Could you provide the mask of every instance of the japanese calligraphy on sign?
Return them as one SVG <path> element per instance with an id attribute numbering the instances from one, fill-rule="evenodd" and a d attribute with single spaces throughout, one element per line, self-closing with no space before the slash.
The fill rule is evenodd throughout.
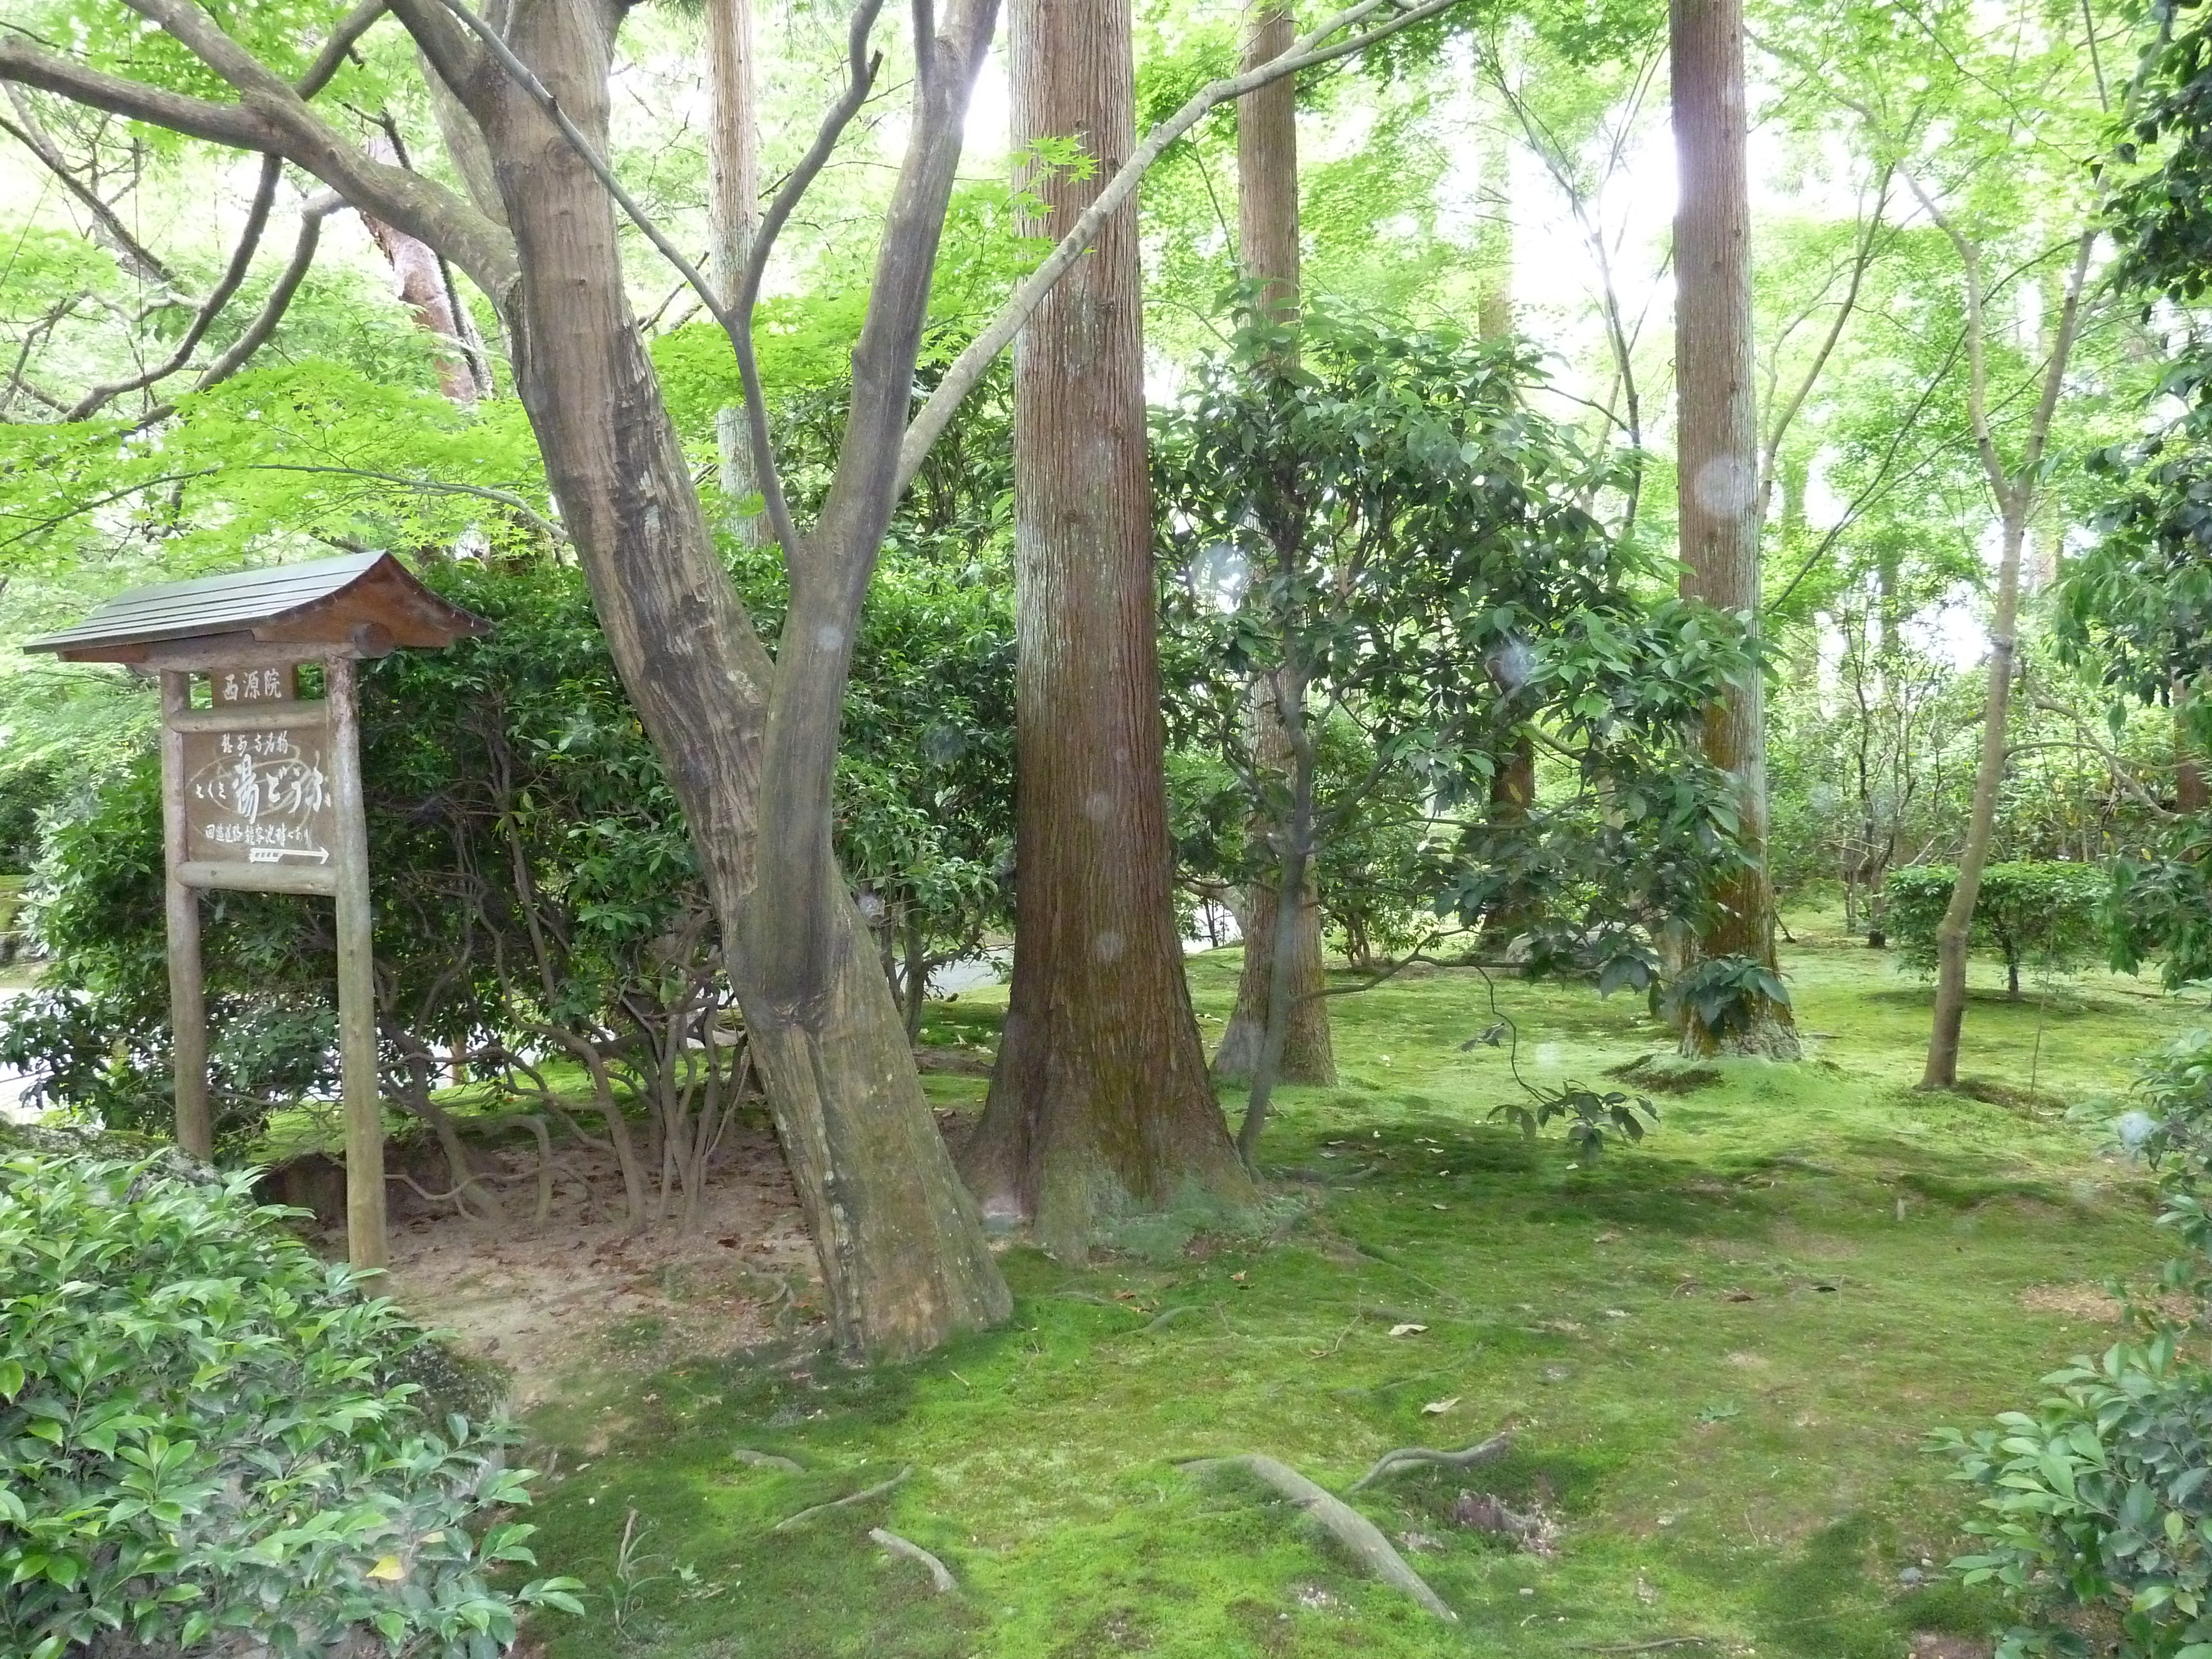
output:
<path id="1" fill-rule="evenodd" d="M 187 848 L 191 859 L 213 862 L 329 864 L 336 833 L 333 793 L 326 759 L 327 727 L 317 724 L 236 732 L 191 732 L 185 734 L 184 764 Z"/>
<path id="2" fill-rule="evenodd" d="M 289 666 L 218 670 L 209 674 L 212 702 L 218 707 L 294 699 L 296 670 Z"/>

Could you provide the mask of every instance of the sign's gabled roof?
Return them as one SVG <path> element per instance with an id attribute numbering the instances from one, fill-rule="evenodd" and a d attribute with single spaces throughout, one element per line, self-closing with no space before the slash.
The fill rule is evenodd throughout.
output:
<path id="1" fill-rule="evenodd" d="M 389 554 L 374 552 L 239 572 L 130 590 L 110 599 L 78 624 L 27 643 L 28 652 L 51 652 L 68 660 L 143 661 L 153 645 L 204 638 L 343 647 L 368 628 L 393 646 L 441 647 L 459 637 L 489 632 L 489 623 L 437 596 Z"/>

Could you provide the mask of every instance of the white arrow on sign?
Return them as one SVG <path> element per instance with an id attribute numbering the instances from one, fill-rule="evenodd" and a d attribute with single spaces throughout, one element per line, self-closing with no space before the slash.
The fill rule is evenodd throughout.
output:
<path id="1" fill-rule="evenodd" d="M 276 864 L 288 856 L 311 860 L 326 865 L 331 854 L 327 848 L 307 849 L 257 847 L 248 849 L 248 862 L 253 864 Z"/>

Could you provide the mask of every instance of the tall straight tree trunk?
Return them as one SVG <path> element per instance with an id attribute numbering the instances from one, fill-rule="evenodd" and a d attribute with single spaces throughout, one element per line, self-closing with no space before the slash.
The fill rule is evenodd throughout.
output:
<path id="1" fill-rule="evenodd" d="M 1008 1016 L 984 1116 L 961 1153 L 961 1168 L 988 1219 L 1030 1223 L 1047 1249 L 1080 1257 L 1097 1227 L 1126 1211 L 1163 1207 L 1193 1192 L 1238 1204 L 1254 1196 L 1212 1093 L 1175 926 L 1164 786 L 1141 354 L 1141 303 L 1135 205 L 1132 200 L 1032 315 L 1017 342 L 1015 399 L 1017 663 L 1017 934 Z M 1133 146 L 1133 82 L 1129 0 L 1013 0 L 1009 47 L 1015 142 L 1073 134 L 1097 161 L 1090 179 L 1056 176 L 1045 183 L 1046 234 L 1060 234 Z"/>
<path id="2" fill-rule="evenodd" d="M 1675 223 L 1678 490 L 1683 595 L 1756 620 L 1760 608 L 1758 431 L 1755 408 L 1741 0 L 1672 0 L 1669 16 L 1673 112 L 1680 194 Z M 1742 957 L 1774 967 L 1773 903 L 1767 872 L 1763 684 L 1729 689 L 1706 719 L 1705 755 L 1732 780 L 1747 864 L 1716 885 L 1716 914 L 1699 942 L 1706 957 Z M 1732 1050 L 1795 1059 L 1800 1049 L 1788 1006 L 1763 999 L 1747 1030 L 1725 1043 Z M 1715 1053 L 1723 1043 L 1692 1016 L 1683 1044 L 1690 1052 Z"/>
<path id="3" fill-rule="evenodd" d="M 775 670 L 715 554 L 689 468 L 628 304 L 611 201 L 538 109 L 496 82 L 474 98 L 520 266 L 509 313 L 517 383 L 623 681 L 665 761 L 716 904 L 736 985 L 797 1188 L 823 1267 L 840 1346 L 855 1355 L 899 1358 L 1005 1317 L 1011 1301 L 923 1096 L 896 1010 L 857 913 L 840 891 L 810 923 L 821 972 L 805 1007 L 794 1007 L 787 981 L 764 970 L 747 934 L 780 802 L 757 811 L 776 780 L 768 741 Z M 612 27 L 594 7 L 545 3 L 518 7 L 508 38 L 589 138 L 605 143 Z"/>
<path id="4" fill-rule="evenodd" d="M 1946 1089 L 1954 1085 L 1966 998 L 1968 947 L 1974 909 L 1994 831 L 1996 799 L 2006 766 L 2009 699 L 2016 654 L 2016 620 L 2025 544 L 2027 487 L 2023 484 L 2016 495 L 2003 501 L 2000 567 L 1992 619 L 1984 719 L 1966 837 L 1960 852 L 1954 889 L 1936 933 L 1938 974 L 1931 1037 L 1921 1086 Z M 2017 994 L 2016 969 L 2012 991 Z"/>
<path id="5" fill-rule="evenodd" d="M 1482 339 L 1502 343 L 1513 336 L 1512 268 L 1515 245 L 1510 212 L 1510 157 L 1505 134 L 1501 128 L 1486 136 L 1484 147 L 1482 196 L 1491 216 L 1480 234 L 1484 268 L 1478 301 L 1478 324 Z M 1495 759 L 1487 796 L 1492 821 L 1511 824 L 1524 822 L 1536 799 L 1536 757 L 1534 739 L 1525 735 L 1516 738 Z M 1494 930 L 1506 943 L 1523 930 L 1527 917 L 1513 907 L 1500 904 L 1485 918 L 1486 933 Z"/>
<path id="6" fill-rule="evenodd" d="M 710 99 L 708 175 L 713 280 L 725 303 L 733 304 L 755 242 L 760 190 L 751 0 L 707 0 L 706 39 Z M 723 495 L 732 504 L 744 500 L 758 489 L 742 407 L 730 406 L 719 410 L 717 422 L 719 480 Z M 739 515 L 734 527 L 748 540 L 760 539 L 763 524 L 757 514 Z"/>
<path id="7" fill-rule="evenodd" d="M 1312 869 L 1308 864 L 1299 904 L 1288 921 L 1287 975 L 1277 970 L 1279 879 L 1255 881 L 1247 890 L 1243 957 L 1236 1003 L 1213 1060 L 1214 1076 L 1225 1081 L 1251 1079 L 1266 1045 L 1272 996 L 1279 981 L 1290 999 L 1277 1076 L 1285 1082 L 1331 1085 L 1336 1079 L 1328 1007 L 1320 913 Z M 1296 321 L 1300 287 L 1298 175 L 1294 77 L 1285 76 L 1238 100 L 1239 252 L 1244 277 L 1262 283 L 1261 304 L 1280 321 Z M 1273 686 L 1263 680 L 1255 682 L 1250 700 L 1255 758 L 1266 769 L 1285 773 L 1293 759 Z M 1248 69 L 1281 55 L 1296 39 L 1292 14 L 1273 0 L 1260 0 L 1251 9 L 1243 65 Z"/>

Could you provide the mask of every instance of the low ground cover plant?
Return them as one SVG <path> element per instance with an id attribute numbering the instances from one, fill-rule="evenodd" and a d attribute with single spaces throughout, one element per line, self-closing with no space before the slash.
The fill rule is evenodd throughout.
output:
<path id="1" fill-rule="evenodd" d="M 1993 1582 L 2009 1594 L 2027 1620 L 2004 1636 L 1998 1659 L 2113 1651 L 2123 1659 L 2212 1659 L 2212 1368 L 2186 1352 L 2191 1328 L 2180 1310 L 2203 1307 L 2212 1293 L 2212 1220 L 2200 1196 L 2212 1155 L 2212 1030 L 2197 1030 L 2166 1048 L 2137 1084 L 2137 1104 L 2118 1121 L 2119 1139 L 2156 1163 L 2164 1188 L 2161 1223 L 2177 1232 L 2185 1250 L 2165 1267 L 2160 1299 L 2132 1310 L 2141 1334 L 2044 1378 L 2051 1393 L 2032 1413 L 2009 1412 L 1971 1437 L 1944 1430 L 1936 1443 L 1960 1459 L 1960 1478 L 1986 1493 L 1967 1528 L 1986 1547 L 1954 1563 L 1969 1583 Z M 2119 1621 L 2118 1647 L 2095 1650 L 2068 1616 L 2077 1609 L 2105 1609 Z"/>
<path id="2" fill-rule="evenodd" d="M 284 1212 L 252 1203 L 250 1175 L 212 1177 L 165 1156 L 140 1160 L 16 1152 L 0 1164 L 0 1650 L 37 1659 L 82 1652 L 211 1655 L 242 1634 L 278 1656 L 322 1654 L 337 1641 L 416 1659 L 489 1659 L 511 1646 L 526 1607 L 576 1608 L 574 1580 L 548 1577 L 511 1588 L 495 1582 L 532 1559 L 525 1541 L 534 1528 L 504 1516 L 529 1500 L 530 1472 L 506 1467 L 509 1432 L 455 1415 L 435 1425 L 409 1371 L 430 1351 L 428 1336 L 385 1300 L 366 1296 L 351 1269 L 319 1261 L 283 1229 Z"/>

